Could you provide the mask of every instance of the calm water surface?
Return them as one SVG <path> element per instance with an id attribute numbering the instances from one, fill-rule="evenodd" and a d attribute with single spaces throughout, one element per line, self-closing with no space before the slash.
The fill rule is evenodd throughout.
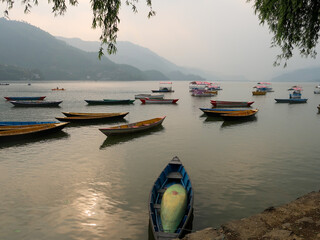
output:
<path id="1" fill-rule="evenodd" d="M 70 125 L 61 132 L 41 139 L 12 144 L 0 145 L 0 239 L 49 239 L 148 239 L 148 195 L 154 181 L 171 158 L 177 155 L 182 161 L 190 175 L 194 189 L 195 195 L 193 230 L 199 230 L 208 226 L 216 227 L 230 220 L 238 219 L 261 212 L 267 207 L 281 205 L 311 191 L 320 190 L 320 150 L 319 146 L 320 132 L 320 116 L 317 112 L 317 106 L 320 102 L 320 95 L 312 94 L 316 83 L 303 83 L 303 96 L 309 98 L 308 104 L 276 104 L 273 98 L 285 98 L 289 95 L 287 89 L 297 83 L 273 83 L 274 92 L 263 96 L 252 96 L 251 91 L 255 83 L 221 83 L 222 91 L 211 99 L 256 101 L 252 106 L 260 109 L 254 121 L 235 123 L 226 123 L 217 118 L 208 118 L 202 114 L 198 107 L 210 107 L 209 98 L 198 98 L 190 96 L 188 89 L 188 82 L 174 82 L 175 93 L 166 94 L 166 98 L 180 98 L 177 105 L 143 105 L 138 101 L 131 105 L 105 106 L 88 106 L 83 99 L 123 98 L 132 100 L 135 94 L 146 93 L 158 88 L 158 82 L 53 82 L 35 83 L 28 87 L 26 83 L 14 83 L 7 86 L 0 86 L 0 121 L 53 121 L 57 117 L 63 116 L 62 111 L 88 112 L 130 112 L 123 121 L 93 125 Z M 167 115 L 162 127 L 154 131 L 120 138 L 107 138 L 97 128 L 138 121 Z M 47 100 L 63 100 L 60 108 L 18 108 L 3 99 L 4 96 L 38 96 L 47 96 Z M 51 87 L 64 87 L 67 91 L 51 91 Z"/>

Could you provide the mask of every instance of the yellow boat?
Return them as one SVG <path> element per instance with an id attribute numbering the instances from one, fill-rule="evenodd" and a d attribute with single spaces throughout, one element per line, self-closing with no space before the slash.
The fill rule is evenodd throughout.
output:
<path id="1" fill-rule="evenodd" d="M 224 114 L 220 115 L 222 116 L 224 120 L 232 120 L 248 118 L 252 117 L 260 110 L 256 109 L 249 109 L 251 110 L 246 110 L 240 111 Z"/>
<path id="2" fill-rule="evenodd" d="M 266 91 L 252 91 L 252 94 L 255 95 L 266 95 Z"/>
<path id="3" fill-rule="evenodd" d="M 129 124 L 123 125 L 107 128 L 103 128 L 99 129 L 101 132 L 108 136 L 111 135 L 125 134 L 137 132 L 147 130 L 154 127 L 161 125 L 165 118 L 165 115 L 164 117 L 156 118 L 138 122 Z"/>
<path id="4" fill-rule="evenodd" d="M 0 131 L 0 143 L 14 140 L 18 140 L 27 138 L 28 139 L 32 137 L 42 136 L 45 135 L 59 131 L 65 127 L 65 126 L 70 123 L 66 122 L 68 123 L 61 123 L 43 124 L 40 126 L 29 127 L 25 127 L 18 129 L 10 130 Z"/>

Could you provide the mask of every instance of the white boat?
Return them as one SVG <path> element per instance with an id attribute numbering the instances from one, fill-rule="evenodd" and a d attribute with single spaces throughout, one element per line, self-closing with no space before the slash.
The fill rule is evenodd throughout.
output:
<path id="1" fill-rule="evenodd" d="M 253 88 L 260 88 L 260 90 L 262 89 L 267 92 L 274 92 L 272 87 L 271 84 L 272 83 L 266 82 L 260 82 L 256 83 L 259 84 Z"/>
<path id="2" fill-rule="evenodd" d="M 136 96 L 135 94 L 135 99 L 142 99 L 146 98 L 153 99 L 163 99 L 164 97 L 164 95 L 162 94 L 155 95 L 149 94 L 137 94 Z"/>
<path id="3" fill-rule="evenodd" d="M 140 99 L 140 101 L 144 104 L 174 104 L 180 99 L 150 99 L 146 98 L 144 99 Z"/>
<path id="4" fill-rule="evenodd" d="M 207 90 L 194 90 L 191 95 L 197 97 L 211 97 L 216 95 L 216 93 L 211 92 L 213 91 L 208 92 Z"/>
<path id="5" fill-rule="evenodd" d="M 159 90 L 150 90 L 153 92 L 174 92 L 174 90 L 172 88 L 172 82 L 160 82 Z"/>

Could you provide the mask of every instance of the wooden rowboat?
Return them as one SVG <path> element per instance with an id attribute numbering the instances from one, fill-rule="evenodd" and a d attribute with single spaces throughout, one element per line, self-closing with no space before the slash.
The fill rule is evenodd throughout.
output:
<path id="1" fill-rule="evenodd" d="M 249 102 L 233 101 L 217 101 L 211 100 L 211 104 L 215 107 L 249 107 L 254 103 L 253 101 Z"/>
<path id="2" fill-rule="evenodd" d="M 37 97 L 4 97 L 6 100 L 11 101 L 23 101 L 38 100 L 42 100 L 47 96 L 41 96 Z"/>
<path id="3" fill-rule="evenodd" d="M 153 95 L 151 94 L 137 94 L 136 96 L 135 94 L 135 99 L 142 99 L 146 98 L 153 99 L 163 99 L 164 97 L 164 95 L 162 94 Z"/>
<path id="4" fill-rule="evenodd" d="M 266 95 L 267 92 L 265 91 L 252 91 L 252 94 L 255 95 Z"/>
<path id="5" fill-rule="evenodd" d="M 44 122 L 40 121 L 42 122 L 36 121 L 0 121 L 0 126 L 17 126 L 34 125 L 46 124 L 53 123 L 59 123 L 55 121 L 46 121 Z"/>
<path id="6" fill-rule="evenodd" d="M 82 115 L 78 116 L 60 117 L 56 117 L 57 120 L 67 122 L 89 122 L 104 121 L 108 121 L 117 119 L 121 119 L 125 117 L 129 112 L 126 112 L 122 113 L 109 113 L 97 115 Z"/>
<path id="7" fill-rule="evenodd" d="M 126 99 L 124 100 L 107 99 L 106 99 L 102 99 L 104 100 L 84 100 L 90 105 L 107 105 L 124 104 L 132 104 L 135 100 Z"/>
<path id="8" fill-rule="evenodd" d="M 118 116 L 126 116 L 129 112 L 112 113 L 87 113 L 71 112 L 62 112 L 65 116 L 69 117 L 84 116 L 111 116 L 109 117 Z"/>
<path id="9" fill-rule="evenodd" d="M 162 239 L 169 239 L 182 238 L 189 229 L 188 225 L 190 224 L 192 220 L 194 196 L 190 178 L 184 167 L 178 157 L 174 157 L 165 168 L 154 183 L 149 196 L 149 218 L 153 236 L 155 240 Z"/>
<path id="10" fill-rule="evenodd" d="M 65 126 L 70 123 L 54 123 L 50 124 L 45 124 L 38 126 L 23 128 L 12 130 L 0 131 L 0 143 L 15 140 L 25 139 L 28 138 L 37 137 L 53 133 L 59 131 L 65 127 Z"/>
<path id="11" fill-rule="evenodd" d="M 306 103 L 308 99 L 296 98 L 290 98 L 288 99 L 276 99 L 274 100 L 278 103 Z"/>
<path id="12" fill-rule="evenodd" d="M 62 104 L 62 101 L 10 101 L 14 106 L 19 107 L 58 107 L 61 102 Z"/>
<path id="13" fill-rule="evenodd" d="M 107 128 L 100 128 L 99 130 L 103 133 L 108 136 L 113 135 L 125 134 L 143 131 L 148 130 L 154 127 L 161 125 L 165 118 L 166 117 L 162 117 L 160 118 L 156 118 L 138 122 L 129 124 L 123 125 Z"/>
<path id="14" fill-rule="evenodd" d="M 146 98 L 144 99 L 140 99 L 140 101 L 144 104 L 174 104 L 180 99 L 150 99 Z"/>
<path id="15" fill-rule="evenodd" d="M 206 115 L 211 116 L 221 116 L 223 114 L 232 113 L 230 112 L 235 113 L 244 111 L 247 109 L 236 109 L 222 108 L 224 109 L 216 108 L 200 108 L 200 110 L 204 112 Z"/>
<path id="16" fill-rule="evenodd" d="M 9 122 L 0 122 L 0 131 L 9 130 L 19 129 L 23 128 L 27 128 L 39 126 L 42 126 L 54 123 L 60 123 L 55 121 L 43 122 L 34 122 L 36 121 L 30 122 L 11 122 L 7 121 Z"/>
<path id="17" fill-rule="evenodd" d="M 249 109 L 251 110 L 246 110 L 239 112 L 235 112 L 224 114 L 221 115 L 224 120 L 233 120 L 249 118 L 253 117 L 258 111 L 258 109 Z"/>

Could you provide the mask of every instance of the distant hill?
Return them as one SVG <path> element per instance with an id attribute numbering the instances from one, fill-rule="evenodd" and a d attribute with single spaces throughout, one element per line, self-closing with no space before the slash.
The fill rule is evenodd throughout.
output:
<path id="1" fill-rule="evenodd" d="M 0 65 L 14 66 L 23 69 L 38 69 L 41 76 L 48 80 L 75 80 L 84 79 L 107 80 L 168 80 L 168 77 L 158 71 L 146 72 L 142 71 L 135 67 L 124 64 L 117 64 L 104 57 L 98 61 L 97 52 L 90 53 L 71 46 L 62 41 L 57 39 L 48 33 L 36 27 L 24 22 L 14 21 L 10 21 L 0 17 Z"/>
<path id="2" fill-rule="evenodd" d="M 0 80 L 43 80 L 44 78 L 42 74 L 39 70 L 32 70 L 19 67 L 15 66 L 3 65 L 0 64 Z"/>
<path id="3" fill-rule="evenodd" d="M 280 82 L 320 82 L 320 67 L 316 67 L 312 68 L 308 68 L 296 70 L 291 72 L 280 75 L 271 79 L 271 81 Z"/>
<path id="4" fill-rule="evenodd" d="M 119 64 L 125 64 L 133 66 L 144 71 L 157 71 L 161 72 L 172 80 L 197 80 L 201 81 L 206 79 L 201 75 L 208 75 L 203 72 L 198 70 L 181 67 L 171 62 L 160 56 L 148 49 L 132 43 L 125 41 L 117 41 L 117 53 L 112 55 L 106 56 L 112 61 Z M 93 52 L 97 53 L 100 47 L 100 42 L 96 41 L 84 41 L 78 38 L 72 38 L 56 37 L 65 42 L 71 46 L 75 47 L 88 52 Z M 217 76 L 211 76 L 208 78 L 212 78 L 216 80 L 219 79 Z"/>

